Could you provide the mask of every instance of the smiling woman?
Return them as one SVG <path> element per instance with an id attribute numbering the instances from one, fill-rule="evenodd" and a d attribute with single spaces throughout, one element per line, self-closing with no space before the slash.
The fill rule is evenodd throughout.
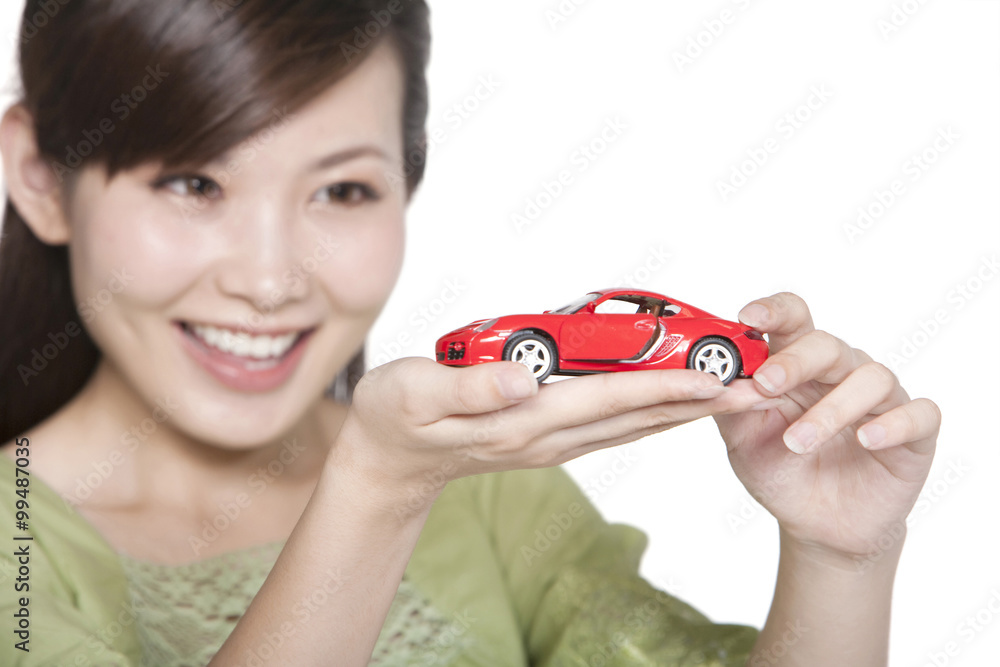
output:
<path id="1" fill-rule="evenodd" d="M 198 2 L 166 5 L 139 3 L 125 6 L 108 2 L 73 2 L 51 16 L 31 1 L 24 10 L 26 27 L 40 11 L 47 19 L 23 44 L 20 60 L 24 90 L 22 108 L 38 141 L 38 163 L 50 166 L 51 174 L 32 172 L 59 181 L 63 197 L 74 191 L 82 178 L 96 178 L 96 166 L 104 167 L 109 179 L 122 170 L 155 163 L 143 173 L 176 197 L 172 204 L 186 216 L 216 216 L 206 205 L 235 174 L 252 169 L 259 153 L 295 149 L 287 142 L 274 144 L 285 124 L 307 103 L 358 66 L 378 42 L 370 40 L 364 52 L 353 46 L 355 27 L 364 26 L 385 9 L 380 2 L 351 2 L 332 13 L 324 2 L 299 2 L 281 9 L 258 2 L 240 3 L 239 9 Z M 94 276 L 98 284 L 71 286 L 68 247 L 62 243 L 70 228 L 54 224 L 30 233 L 15 202 L 9 200 L 5 213 L 4 242 L 0 252 L 0 300 L 6 312 L 23 315 L 0 322 L 0 366 L 30 371 L 1 377 L 0 441 L 41 421 L 78 392 L 97 365 L 100 354 L 88 328 L 42 367 L 32 354 L 49 333 L 64 330 L 68 323 L 82 325 L 75 305 L 92 297 L 113 276 Z M 405 9 L 396 5 L 384 35 L 390 36 L 403 63 L 405 115 L 391 118 L 402 130 L 404 146 L 393 146 L 393 155 L 421 150 L 427 95 L 423 74 L 427 45 L 420 7 Z M 371 186 L 341 182 L 316 195 L 316 204 L 373 198 Z M 339 156 L 317 156 L 314 171 L 329 170 L 345 160 L 378 153 L 378 147 L 333 146 Z M 289 277 L 258 298 L 275 304 L 299 286 Z M 422 162 L 407 169 L 406 192 L 412 192 L 422 177 Z M 178 175 L 191 165 L 205 167 L 210 177 L 184 178 Z M 359 354 L 347 372 L 356 381 L 364 367 Z M 103 45 L 128 45 L 128 51 L 111 58 Z M 320 120 L 306 132 L 326 131 L 326 120 Z M 399 169 L 375 166 L 367 171 L 399 173 Z M 132 255 L 115 269 L 143 260 Z M 315 234 L 314 245 L 328 243 L 323 234 Z M 253 25 L 253 44 L 242 44 Z M 225 153 L 244 141 L 236 156 Z M 120 210 L 106 225 L 128 213 Z"/>
<path id="2" fill-rule="evenodd" d="M 815 331 L 807 306 L 791 293 L 749 304 L 729 329 L 755 336 L 738 349 L 752 379 L 731 377 L 737 366 L 606 373 L 541 386 L 526 365 L 505 359 L 458 370 L 422 357 L 391 361 L 361 376 L 363 343 L 397 282 L 403 259 L 406 211 L 424 165 L 429 15 L 423 0 L 76 0 L 67 4 L 31 0 L 24 10 L 20 64 L 24 93 L 0 120 L 0 146 L 9 191 L 0 257 L 0 360 L 7 372 L 0 383 L 0 524 L 20 528 L 18 551 L 0 548 L 0 581 L 16 581 L 22 597 L 0 596 L 0 614 L 20 640 L 0 642 L 1 664 L 202 665 L 697 665 L 788 664 L 873 666 L 884 661 L 890 587 L 903 535 L 861 573 L 851 558 L 881 545 L 882 526 L 904 519 L 926 477 L 939 418 L 933 402 L 909 399 L 890 372 L 827 333 Z M 780 521 L 782 552 L 774 603 L 765 630 L 716 623 L 641 579 L 637 569 L 647 542 L 640 530 L 606 522 L 559 464 L 708 416 L 715 417 L 738 476 Z M 583 358 L 641 359 L 652 347 L 665 296 L 623 296 L 647 320 L 631 330 L 639 348 Z M 545 341 L 519 330 L 506 357 L 542 360 Z M 811 628 L 789 645 L 787 627 Z M 764 493 L 782 475 L 781 493 Z"/>

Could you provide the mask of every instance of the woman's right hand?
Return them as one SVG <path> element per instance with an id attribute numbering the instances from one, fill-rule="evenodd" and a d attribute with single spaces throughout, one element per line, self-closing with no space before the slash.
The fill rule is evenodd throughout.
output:
<path id="1" fill-rule="evenodd" d="M 327 461 L 341 474 L 361 475 L 366 486 L 373 489 L 401 518 L 426 510 L 449 480 L 496 471 L 554 466 L 598 449 L 618 445 L 709 415 L 773 407 L 776 401 L 758 393 L 753 382 L 739 380 L 726 387 L 713 375 L 691 370 L 650 370 L 592 375 L 540 386 L 525 366 L 512 362 L 495 362 L 463 368 L 448 367 L 424 358 L 403 358 L 372 370 L 357 384 L 352 405 Z"/>

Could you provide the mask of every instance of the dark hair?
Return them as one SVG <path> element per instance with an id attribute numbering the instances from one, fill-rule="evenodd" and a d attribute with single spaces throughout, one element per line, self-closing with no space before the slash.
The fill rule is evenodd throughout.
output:
<path id="1" fill-rule="evenodd" d="M 161 161 L 167 168 L 208 162 L 272 123 L 276 114 L 294 112 L 359 65 L 374 45 L 388 38 L 397 50 L 405 71 L 404 152 L 407 168 L 400 178 L 410 195 L 422 179 L 426 145 L 427 87 L 425 73 L 430 50 L 429 12 L 424 0 L 58 0 L 28 0 L 21 22 L 19 62 L 23 92 L 21 102 L 32 116 L 40 151 L 68 191 L 72 186 L 76 169 L 86 164 L 103 164 L 109 177 L 149 161 Z M 50 416 L 82 388 L 100 360 L 100 352 L 85 330 L 72 293 L 67 246 L 47 246 L 32 233 L 8 197 L 0 240 L 0 423 L 0 442 L 6 441 Z M 364 369 L 363 347 L 327 391 L 346 401 Z"/>

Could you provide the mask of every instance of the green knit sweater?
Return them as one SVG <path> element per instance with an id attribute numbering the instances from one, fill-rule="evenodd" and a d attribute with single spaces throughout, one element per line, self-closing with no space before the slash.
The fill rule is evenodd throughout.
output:
<path id="1" fill-rule="evenodd" d="M 750 627 L 714 624 L 690 606 L 650 586 L 637 572 L 647 537 L 633 526 L 607 524 L 563 469 L 553 468 L 474 476 L 449 483 L 434 504 L 412 556 L 372 656 L 372 665 L 590 666 L 594 665 L 743 666 L 758 631 Z M 179 566 L 156 565 L 117 554 L 88 522 L 37 477 L 31 476 L 29 532 L 16 531 L 14 463 L 0 454 L 0 522 L 9 535 L 32 536 L 32 540 L 10 540 L 0 552 L 0 664 L 10 666 L 206 665 L 230 632 L 271 569 L 283 543 L 266 544 Z M 250 667 L 281 651 L 281 642 L 294 640 L 294 630 L 327 595 L 336 595 L 338 573 L 332 573 L 328 586 L 290 612 L 284 636 L 262 637 L 258 648 L 240 663 Z M 28 598 L 30 652 L 16 648 L 21 598 Z M 28 545 L 29 590 L 15 590 L 21 565 L 14 551 Z"/>

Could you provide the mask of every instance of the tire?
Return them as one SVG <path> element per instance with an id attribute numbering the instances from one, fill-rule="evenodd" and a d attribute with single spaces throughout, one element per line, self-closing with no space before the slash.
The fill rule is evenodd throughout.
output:
<path id="1" fill-rule="evenodd" d="M 741 357 L 737 348 L 730 340 L 720 337 L 712 336 L 701 339 L 692 347 L 688 357 L 687 368 L 714 374 L 721 380 L 723 384 L 727 385 L 740 374 L 742 367 Z"/>
<path id="2" fill-rule="evenodd" d="M 558 369 L 558 357 L 555 345 L 546 337 L 530 331 L 523 331 L 514 334 L 508 339 L 503 352 L 503 360 L 519 362 L 529 368 L 540 383 Z"/>

